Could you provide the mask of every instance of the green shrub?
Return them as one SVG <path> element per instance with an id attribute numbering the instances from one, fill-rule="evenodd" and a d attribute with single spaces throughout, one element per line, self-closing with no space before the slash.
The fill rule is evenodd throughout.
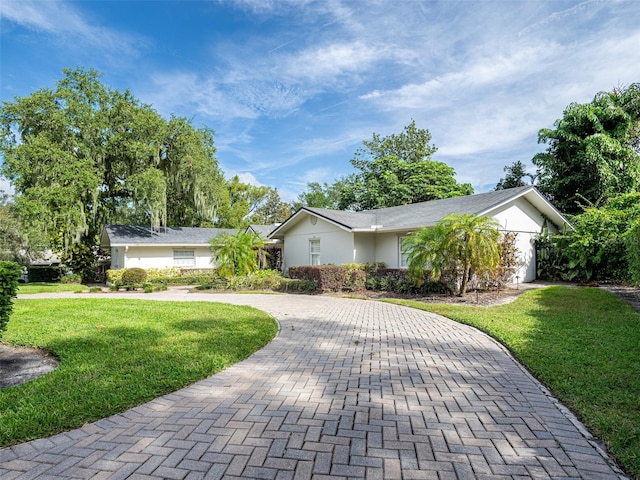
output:
<path id="1" fill-rule="evenodd" d="M 640 285 L 640 219 L 634 222 L 625 235 L 624 239 L 626 248 L 626 253 L 628 264 L 628 274 L 631 282 L 636 285 Z"/>
<path id="2" fill-rule="evenodd" d="M 230 279 L 220 276 L 210 276 L 202 278 L 195 288 L 198 290 L 223 290 L 227 289 L 229 285 Z"/>
<path id="3" fill-rule="evenodd" d="M 375 275 L 368 278 L 365 285 L 368 290 L 381 291 L 403 294 L 420 294 L 424 295 L 433 294 L 451 294 L 451 290 L 443 283 L 439 281 L 435 281 L 430 278 L 429 272 L 426 272 L 423 280 L 420 286 L 417 286 L 415 282 L 409 278 L 407 269 L 394 269 L 380 268 Z"/>
<path id="4" fill-rule="evenodd" d="M 312 292 L 317 289 L 317 285 L 313 281 L 301 279 L 282 278 L 276 290 L 283 292 Z"/>
<path id="5" fill-rule="evenodd" d="M 320 265 L 318 266 L 298 266 L 289 268 L 288 274 L 290 278 L 305 280 L 314 283 L 320 291 L 338 291 L 342 290 L 344 286 L 347 269 L 341 266 L 331 265 Z"/>
<path id="6" fill-rule="evenodd" d="M 364 290 L 366 285 L 367 275 L 364 270 L 355 269 L 346 272 L 345 278 L 343 284 L 343 289 L 350 291 L 360 291 Z"/>
<path id="7" fill-rule="evenodd" d="M 124 271 L 121 278 L 122 286 L 126 287 L 127 289 L 131 288 L 133 289 L 142 287 L 145 282 L 147 277 L 147 271 L 141 268 L 129 268 Z"/>
<path id="8" fill-rule="evenodd" d="M 115 270 L 111 269 L 106 271 L 106 276 L 107 282 L 111 285 L 121 285 L 122 283 L 122 276 L 125 270 L 126 269 L 119 269 Z"/>
<path id="9" fill-rule="evenodd" d="M 161 269 L 155 268 L 147 269 L 147 282 L 153 283 L 157 283 L 161 282 L 166 284 L 169 279 L 173 280 L 182 278 L 182 272 L 180 268 L 174 267 L 172 268 L 167 268 Z"/>
<path id="10" fill-rule="evenodd" d="M 346 269 L 350 272 L 356 270 L 362 270 L 366 275 L 367 279 L 377 274 L 378 270 L 387 268 L 385 262 L 369 262 L 367 263 L 360 263 L 342 264 L 341 266 Z"/>
<path id="11" fill-rule="evenodd" d="M 76 273 L 72 273 L 74 274 L 69 274 L 65 275 L 60 278 L 60 282 L 66 284 L 77 283 L 81 283 L 83 278 L 82 274 Z"/>
<path id="12" fill-rule="evenodd" d="M 17 263 L 5 261 L 0 261 L 0 340 L 8 324 L 13 308 L 13 299 L 16 297 L 18 288 L 18 281 L 22 273 L 22 267 Z"/>
<path id="13" fill-rule="evenodd" d="M 100 293 L 102 292 L 102 288 L 98 286 L 92 286 L 94 287 L 90 287 L 89 290 L 90 293 Z"/>
<path id="14" fill-rule="evenodd" d="M 146 282 L 157 284 L 162 284 L 166 287 L 168 285 L 196 285 L 204 283 L 211 283 L 212 279 L 217 275 L 217 270 L 212 268 L 204 269 L 192 269 L 167 268 L 163 269 L 150 269 L 146 270 L 147 274 Z M 109 270 L 106 272 L 107 282 L 112 285 L 125 285 L 121 278 L 126 269 L 119 269 L 117 270 Z"/>
<path id="15" fill-rule="evenodd" d="M 236 290 L 268 290 L 277 289 L 282 279 L 283 278 L 279 272 L 272 270 L 262 270 L 247 275 L 231 277 L 228 282 L 227 289 Z"/>

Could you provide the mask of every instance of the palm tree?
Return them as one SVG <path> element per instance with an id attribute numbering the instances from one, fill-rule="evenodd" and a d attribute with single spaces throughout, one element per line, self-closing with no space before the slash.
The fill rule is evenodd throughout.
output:
<path id="1" fill-rule="evenodd" d="M 264 240 L 252 233 L 239 232 L 235 234 L 223 234 L 211 240 L 210 244 L 210 248 L 213 254 L 212 263 L 216 264 L 219 272 L 222 276 L 229 277 L 236 275 L 245 275 L 257 271 L 259 267 L 259 259 L 261 260 L 264 255 L 263 248 L 264 244 Z"/>
<path id="2" fill-rule="evenodd" d="M 458 288 L 458 295 L 462 296 L 466 293 L 468 285 L 473 276 L 481 277 L 495 270 L 500 263 L 499 224 L 495 220 L 489 217 L 467 214 L 450 214 L 431 228 L 423 227 L 409 236 L 404 244 L 408 252 L 409 270 L 411 277 L 419 281 L 423 278 L 426 271 L 430 270 L 431 279 L 440 279 L 445 274 L 451 274 Z"/>

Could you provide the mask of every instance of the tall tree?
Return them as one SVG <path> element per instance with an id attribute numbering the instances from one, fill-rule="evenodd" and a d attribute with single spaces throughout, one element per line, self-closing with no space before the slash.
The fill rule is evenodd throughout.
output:
<path id="1" fill-rule="evenodd" d="M 253 214 L 249 218 L 249 222 L 252 224 L 259 224 L 268 225 L 285 221 L 292 214 L 291 204 L 282 201 L 277 189 L 270 188 L 261 204 L 257 208 Z"/>
<path id="2" fill-rule="evenodd" d="M 342 181 L 338 180 L 333 184 L 314 182 L 308 182 L 306 190 L 298 196 L 297 200 L 293 205 L 296 210 L 302 206 L 320 208 L 337 209 L 339 208 L 342 186 Z"/>
<path id="3" fill-rule="evenodd" d="M 15 187 L 16 206 L 22 221 L 28 225 L 36 225 L 49 234 L 64 251 L 78 242 L 91 247 L 104 224 L 133 219 L 153 225 L 168 224 L 195 226 L 216 221 L 221 207 L 225 201 L 224 180 L 215 157 L 212 131 L 194 128 L 185 118 L 172 117 L 168 122 L 149 106 L 141 103 L 128 91 L 115 91 L 102 84 L 96 71 L 79 69 L 65 70 L 55 89 L 41 89 L 26 97 L 18 97 L 0 107 L 0 148 L 4 158 L 1 174 L 10 179 Z"/>
<path id="4" fill-rule="evenodd" d="M 15 211 L 14 205 L 8 202 L 8 197 L 4 192 L 0 190 L 0 261 L 17 261 L 21 257 L 20 252 L 23 247 L 23 237 L 19 220 Z"/>
<path id="5" fill-rule="evenodd" d="M 226 189 L 229 201 L 221 208 L 216 226 L 224 228 L 246 228 L 250 222 L 250 216 L 254 214 L 265 200 L 270 191 L 270 187 L 264 186 L 255 186 L 241 182 L 239 177 L 236 175 L 226 182 Z"/>
<path id="6" fill-rule="evenodd" d="M 537 175 L 526 172 L 526 166 L 519 160 L 509 166 L 505 166 L 503 170 L 506 173 L 505 177 L 500 179 L 495 188 L 496 191 L 511 188 L 519 187 L 529 185 L 533 185 Z M 526 178 L 530 179 L 527 181 L 524 179 Z"/>
<path id="7" fill-rule="evenodd" d="M 596 204 L 619 195 L 636 191 L 640 186 L 640 84 L 633 84 L 628 87 L 597 94 L 591 103 L 584 104 L 572 103 L 565 110 L 562 118 L 556 121 L 553 129 L 541 129 L 538 136 L 539 142 L 548 144 L 547 150 L 534 156 L 533 163 L 538 167 L 539 181 L 538 188 L 552 200 L 559 209 L 570 214 L 578 213 L 581 209 L 580 203 Z"/>
<path id="8" fill-rule="evenodd" d="M 23 264 L 29 263 L 36 258 L 41 256 L 43 252 L 49 248 L 49 241 L 41 230 L 34 228 L 30 228 L 22 223 L 15 204 L 7 194 L 0 190 L 0 260 L 13 261 Z"/>
<path id="9" fill-rule="evenodd" d="M 359 171 L 342 179 L 341 194 L 339 204 L 339 209 L 366 210 L 471 194 L 473 190 L 470 184 L 457 184 L 454 169 L 441 162 L 432 160 L 431 156 L 437 151 L 436 147 L 430 144 L 431 136 L 428 130 L 417 128 L 414 120 L 399 134 L 393 134 L 387 137 L 381 137 L 374 133 L 372 140 L 363 142 L 363 147 L 359 148 L 350 163 Z"/>
<path id="10" fill-rule="evenodd" d="M 493 273 L 498 267 L 500 260 L 500 236 L 498 223 L 490 217 L 466 214 L 452 214 L 447 216 L 432 228 L 422 228 L 410 235 L 405 241 L 404 246 L 408 253 L 409 271 L 413 278 L 420 279 L 424 278 L 425 273 L 428 269 L 432 278 L 438 280 L 444 276 L 450 279 L 451 287 L 457 290 L 458 295 L 463 296 L 466 292 L 469 284 L 474 276 L 480 279 Z"/>

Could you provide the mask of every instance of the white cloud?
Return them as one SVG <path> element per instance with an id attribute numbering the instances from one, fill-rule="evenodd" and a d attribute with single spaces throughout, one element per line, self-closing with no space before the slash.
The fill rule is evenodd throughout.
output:
<path id="1" fill-rule="evenodd" d="M 141 37 L 131 35 L 127 33 L 114 31 L 99 25 L 92 24 L 85 19 L 80 12 L 67 2 L 59 0 L 38 1 L 22 0 L 3 0 L 3 4 L 0 10 L 0 17 L 33 30 L 47 33 L 60 37 L 66 37 L 75 42 L 79 42 L 79 46 L 88 44 L 92 47 L 124 55 L 134 55 L 140 46 L 147 42 Z"/>
<path id="2" fill-rule="evenodd" d="M 217 84 L 212 78 L 200 78 L 194 73 L 174 72 L 176 73 L 160 73 L 151 75 L 151 85 L 147 86 L 147 90 L 140 94 L 144 101 L 151 104 L 164 115 L 177 112 L 182 112 L 187 116 L 189 111 L 191 117 L 195 111 L 204 117 L 211 118 L 221 117 L 228 118 L 254 118 L 258 115 L 255 110 L 235 100 L 229 92 L 224 90 L 224 85 Z"/>
<path id="3" fill-rule="evenodd" d="M 9 180 L 1 176 L 0 177 L 0 191 L 3 191 L 5 194 L 12 195 L 16 192 L 15 191 Z"/>
<path id="4" fill-rule="evenodd" d="M 387 58 L 391 54 L 390 49 L 384 47 L 378 48 L 358 42 L 347 43 L 341 42 L 308 49 L 290 57 L 284 61 L 284 68 L 285 74 L 296 79 L 322 83 L 329 81 L 346 74 L 356 74 L 368 69 L 373 64 L 383 58 Z"/>
<path id="5" fill-rule="evenodd" d="M 603 0 L 589 0 L 573 6 L 569 8 L 558 12 L 554 12 L 548 16 L 532 25 L 529 26 L 518 32 L 518 36 L 522 37 L 531 34 L 531 33 L 548 26 L 562 21 L 566 21 L 567 18 L 583 14 L 589 8 L 604 4 Z"/>
<path id="6" fill-rule="evenodd" d="M 238 175 L 240 179 L 241 182 L 251 185 L 256 186 L 263 186 L 263 185 L 252 173 L 248 172 L 243 172 Z"/>
<path id="7" fill-rule="evenodd" d="M 400 109 L 417 110 L 428 108 L 447 106 L 461 97 L 472 97 L 472 91 L 487 87 L 495 89 L 521 81 L 526 81 L 529 77 L 542 71 L 552 58 L 557 47 L 551 44 L 532 47 L 518 48 L 507 54 L 498 52 L 478 59 L 459 70 L 447 72 L 442 75 L 424 82 L 407 84 L 397 89 L 384 91 L 376 90 L 360 96 L 361 99 L 373 102 L 380 108 L 394 110 Z"/>

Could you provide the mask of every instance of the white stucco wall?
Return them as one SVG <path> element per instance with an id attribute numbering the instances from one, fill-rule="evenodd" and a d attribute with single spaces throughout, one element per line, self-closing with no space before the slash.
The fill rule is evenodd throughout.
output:
<path id="1" fill-rule="evenodd" d="M 194 250 L 195 260 L 195 266 L 186 266 L 183 268 L 212 268 L 211 259 L 211 250 L 207 247 L 149 246 L 130 246 L 127 248 L 123 247 L 112 247 L 112 252 L 117 248 L 123 254 L 123 258 L 118 267 L 114 266 L 113 253 L 112 254 L 112 269 L 123 268 L 133 268 L 135 267 L 147 269 L 154 268 L 170 268 L 175 266 L 173 256 L 174 250 Z"/>
<path id="2" fill-rule="evenodd" d="M 354 233 L 354 263 L 369 263 L 375 261 L 376 247 L 376 242 L 375 235 L 371 233 Z"/>
<path id="3" fill-rule="evenodd" d="M 408 231 L 404 232 L 382 232 L 376 234 L 376 249 L 375 262 L 384 262 L 387 268 L 400 268 L 400 252 L 399 243 L 401 238 L 409 234 L 411 232 Z"/>
<path id="4" fill-rule="evenodd" d="M 311 224 L 307 216 L 300 221 L 284 234 L 284 268 L 287 269 L 294 266 L 307 265 L 311 264 L 309 245 L 311 239 L 320 239 L 320 264 L 341 264 L 354 262 L 354 234 L 345 230 L 322 219 L 318 218 L 315 225 Z"/>
<path id="5" fill-rule="evenodd" d="M 119 269 L 124 268 L 124 253 L 125 247 L 111 247 L 111 269 Z"/>
<path id="6" fill-rule="evenodd" d="M 544 221 L 543 217 L 537 209 L 524 199 L 520 198 L 505 205 L 498 211 L 492 215 L 500 224 L 503 230 L 517 232 L 516 243 L 519 253 L 519 257 L 522 265 L 516 273 L 520 282 L 530 282 L 536 280 L 536 269 L 535 250 L 534 239 L 540 234 Z M 548 228 L 552 229 L 551 224 Z"/>

